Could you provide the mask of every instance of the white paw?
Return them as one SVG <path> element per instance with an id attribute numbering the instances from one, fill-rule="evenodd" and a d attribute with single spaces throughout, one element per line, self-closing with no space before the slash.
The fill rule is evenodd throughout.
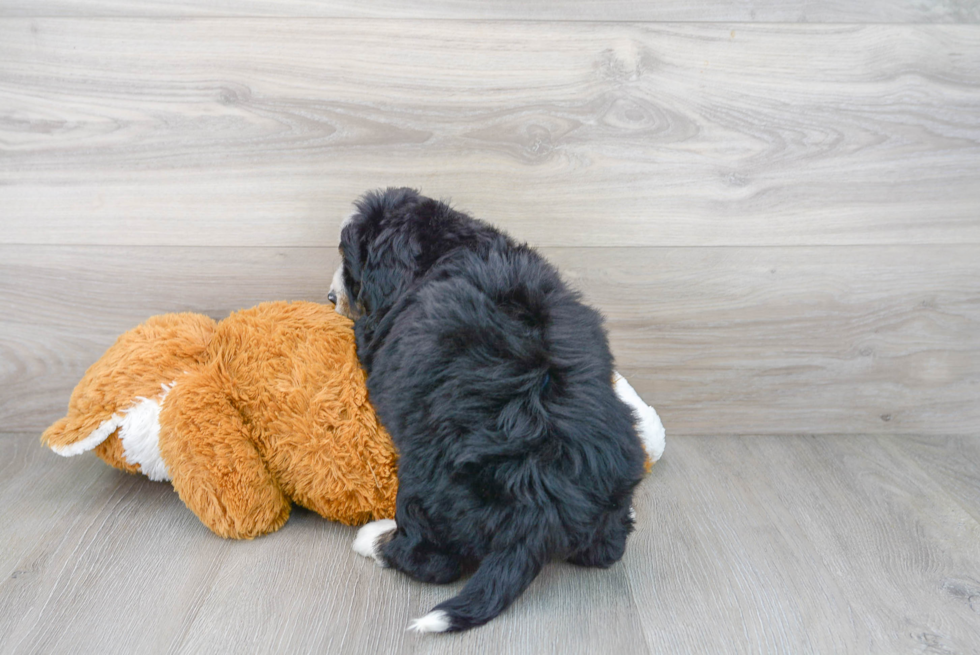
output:
<path id="1" fill-rule="evenodd" d="M 380 566 L 384 567 L 385 563 L 380 557 L 379 549 L 377 547 L 377 541 L 380 536 L 396 529 L 396 521 L 389 519 L 381 519 L 383 520 L 374 521 L 367 524 L 360 528 L 352 545 L 353 550 L 360 555 L 372 559 Z"/>
<path id="2" fill-rule="evenodd" d="M 629 516 L 631 521 L 635 523 L 636 521 L 636 514 L 635 510 L 631 505 L 629 512 Z"/>
<path id="3" fill-rule="evenodd" d="M 423 617 L 413 620 L 407 630 L 421 633 L 434 632 L 445 632 L 450 626 L 449 618 L 446 612 L 440 610 L 436 610 L 431 612 Z"/>

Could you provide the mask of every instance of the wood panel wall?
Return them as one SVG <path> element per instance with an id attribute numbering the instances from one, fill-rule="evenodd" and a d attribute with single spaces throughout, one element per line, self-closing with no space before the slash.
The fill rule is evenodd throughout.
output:
<path id="1" fill-rule="evenodd" d="M 405 184 L 446 199 L 542 249 L 606 316 L 618 365 L 676 434 L 975 434 L 980 418 L 980 31 L 980 8 L 974 2 L 584 2 L 240 2 L 0 1 L 0 419 L 8 431 L 38 432 L 62 413 L 73 385 L 117 335 L 157 312 L 198 310 L 217 317 L 267 299 L 324 300 L 336 256 L 337 228 L 352 199 L 367 188 Z"/>

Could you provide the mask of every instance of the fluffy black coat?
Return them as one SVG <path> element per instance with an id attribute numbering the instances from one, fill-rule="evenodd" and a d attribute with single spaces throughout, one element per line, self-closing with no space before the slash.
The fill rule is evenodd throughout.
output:
<path id="1" fill-rule="evenodd" d="M 623 556 L 627 534 L 632 530 L 631 497 L 644 472 L 645 454 L 634 428 L 631 409 L 617 398 L 612 386 L 613 362 L 600 316 L 563 283 L 555 268 L 528 246 L 519 244 L 489 225 L 407 188 L 366 193 L 342 233 L 343 280 L 350 304 L 361 314 L 355 323 L 358 354 L 365 371 L 371 400 L 400 454 L 395 532 L 378 541 L 383 562 L 419 580 L 443 583 L 459 578 L 465 562 L 479 562 L 478 569 L 459 595 L 437 606 L 449 620 L 448 630 L 461 630 L 484 624 L 503 610 L 526 588 L 549 559 L 559 556 L 579 565 L 608 567 Z"/>

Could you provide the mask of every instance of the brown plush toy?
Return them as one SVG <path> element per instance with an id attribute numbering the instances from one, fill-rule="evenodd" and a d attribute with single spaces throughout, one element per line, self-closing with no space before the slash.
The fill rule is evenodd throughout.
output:
<path id="1" fill-rule="evenodd" d="M 219 322 L 198 314 L 169 314 L 155 317 L 123 335 L 87 372 L 71 395 L 68 414 L 45 431 L 41 441 L 61 455 L 70 456 L 91 450 L 110 465 L 132 473 L 141 472 L 154 480 L 170 480 L 184 503 L 213 531 L 222 537 L 249 538 L 275 531 L 285 523 L 294 502 L 330 519 L 353 525 L 394 516 L 397 487 L 395 450 L 368 400 L 364 374 L 357 360 L 351 322 L 327 306 L 306 302 L 272 302 L 238 312 Z"/>
<path id="2" fill-rule="evenodd" d="M 351 321 L 336 313 L 333 307 L 307 302 L 272 302 L 237 312 L 217 323 L 206 316 L 191 313 L 159 315 L 121 336 L 87 372 L 70 397 L 68 414 L 45 431 L 41 441 L 60 455 L 71 456 L 92 450 L 109 465 L 159 481 L 170 480 L 183 501 L 209 529 L 222 537 L 250 538 L 278 530 L 286 521 L 294 502 L 330 519 L 353 525 L 394 516 L 397 487 L 395 449 L 368 400 L 365 377 L 357 358 Z M 634 409 L 639 433 L 652 465 L 661 455 L 665 446 L 663 425 L 653 408 L 646 405 L 618 373 L 612 382 L 619 397 Z"/>

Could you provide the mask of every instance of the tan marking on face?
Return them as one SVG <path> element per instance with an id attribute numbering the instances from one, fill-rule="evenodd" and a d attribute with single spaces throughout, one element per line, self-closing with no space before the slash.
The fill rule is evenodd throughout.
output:
<path id="1" fill-rule="evenodd" d="M 334 274 L 331 282 L 330 291 L 335 297 L 335 311 L 340 314 L 351 319 L 349 308 L 349 304 L 345 286 L 343 283 L 343 262 L 340 263 Z"/>
<path id="2" fill-rule="evenodd" d="M 336 298 L 335 307 L 336 312 L 352 320 L 356 320 L 363 315 L 363 308 L 357 303 L 352 303 L 343 280 L 343 264 L 342 262 L 335 272 L 331 283 L 330 292 L 334 294 Z"/>

